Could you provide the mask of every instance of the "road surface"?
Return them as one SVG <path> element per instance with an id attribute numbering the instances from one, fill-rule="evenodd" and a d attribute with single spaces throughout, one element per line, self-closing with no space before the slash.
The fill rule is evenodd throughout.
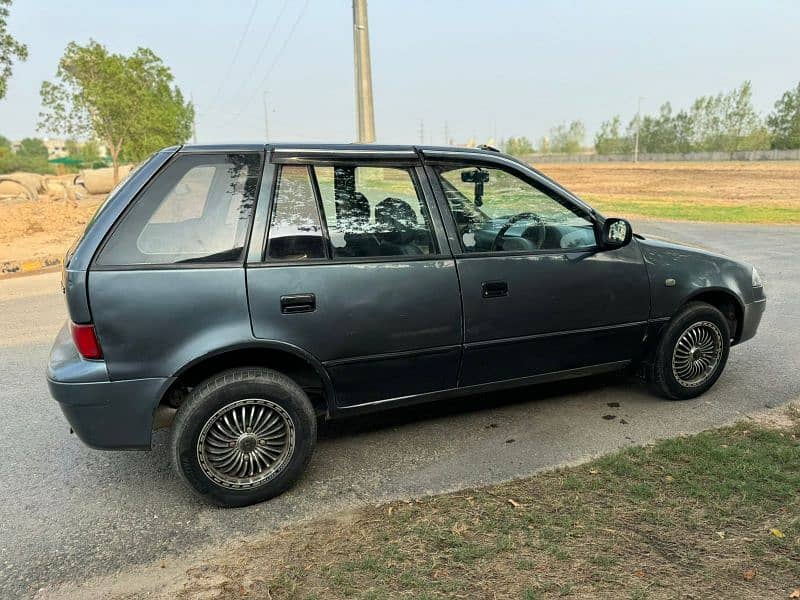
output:
<path id="1" fill-rule="evenodd" d="M 314 515 L 365 504 L 495 482 L 578 461 L 622 447 L 729 423 L 746 415 L 789 402 L 800 395 L 800 228 L 720 225 L 643 223 L 639 229 L 729 254 L 757 264 L 767 283 L 768 307 L 757 338 L 732 350 L 727 370 L 713 390 L 700 399 L 675 403 L 653 398 L 637 380 L 608 377 L 460 399 L 323 426 L 318 449 L 305 476 L 288 494 L 258 506 L 233 510 L 214 509 L 196 500 L 173 475 L 168 459 L 166 431 L 155 433 L 153 452 L 104 452 L 87 449 L 72 435 L 46 389 L 44 370 L 50 342 L 66 315 L 56 273 L 0 281 L 0 413 L 3 448 L 0 469 L 0 597 L 26 596 L 63 582 L 77 582 L 155 560 L 165 560 L 194 549 L 251 534 Z"/>

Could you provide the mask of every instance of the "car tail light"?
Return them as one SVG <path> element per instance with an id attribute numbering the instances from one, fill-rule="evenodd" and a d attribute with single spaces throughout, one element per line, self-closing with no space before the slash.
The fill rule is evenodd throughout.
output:
<path id="1" fill-rule="evenodd" d="M 71 323 L 71 332 L 73 341 L 77 349 L 81 356 L 87 359 L 99 359 L 103 356 L 96 334 L 95 328 L 93 324 L 79 324 Z"/>

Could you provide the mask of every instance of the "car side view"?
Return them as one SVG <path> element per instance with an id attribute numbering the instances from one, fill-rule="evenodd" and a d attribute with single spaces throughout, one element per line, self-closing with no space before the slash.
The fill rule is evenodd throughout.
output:
<path id="1" fill-rule="evenodd" d="M 176 470 L 194 492 L 219 505 L 242 506 L 280 495 L 301 475 L 313 452 L 319 420 L 487 391 L 638 367 L 658 395 L 675 400 L 694 398 L 708 390 L 722 374 L 731 346 L 754 337 L 765 307 L 764 287 L 755 268 L 720 255 L 635 235 L 625 219 L 607 218 L 534 168 L 492 149 L 365 145 L 256 144 L 172 147 L 154 154 L 113 191 L 67 254 L 62 278 L 69 318 L 53 345 L 47 373 L 49 388 L 76 435 L 91 448 L 150 449 L 155 412 L 175 412 L 170 447 Z"/>

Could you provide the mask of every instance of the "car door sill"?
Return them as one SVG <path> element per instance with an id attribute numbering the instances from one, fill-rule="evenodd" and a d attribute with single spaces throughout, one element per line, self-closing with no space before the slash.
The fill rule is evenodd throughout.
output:
<path id="1" fill-rule="evenodd" d="M 340 415 L 353 415 L 423 403 L 431 401 L 520 387 L 605 373 L 623 369 L 630 364 L 631 360 L 622 360 L 582 367 L 551 372 L 525 377 L 448 389 L 402 397 L 391 398 L 368 403 L 346 406 L 336 406 L 336 412 Z"/>

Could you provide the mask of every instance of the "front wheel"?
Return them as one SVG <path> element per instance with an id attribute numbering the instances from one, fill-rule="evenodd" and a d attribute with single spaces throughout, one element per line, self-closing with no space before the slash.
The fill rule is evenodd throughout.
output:
<path id="1" fill-rule="evenodd" d="M 301 475 L 312 455 L 316 440 L 316 418 L 308 397 L 292 379 L 278 372 L 261 368 L 239 368 L 220 373 L 195 388 L 178 410 L 172 429 L 172 455 L 176 470 L 193 491 L 205 499 L 222 506 L 244 506 L 265 500 L 284 492 Z"/>
<path id="2" fill-rule="evenodd" d="M 730 347 L 730 327 L 727 319 L 717 308 L 702 302 L 691 302 L 685 306 L 674 316 L 661 335 L 648 370 L 648 379 L 652 389 L 660 395 L 673 400 L 691 399 L 701 395 L 712 387 L 724 370 Z"/>

